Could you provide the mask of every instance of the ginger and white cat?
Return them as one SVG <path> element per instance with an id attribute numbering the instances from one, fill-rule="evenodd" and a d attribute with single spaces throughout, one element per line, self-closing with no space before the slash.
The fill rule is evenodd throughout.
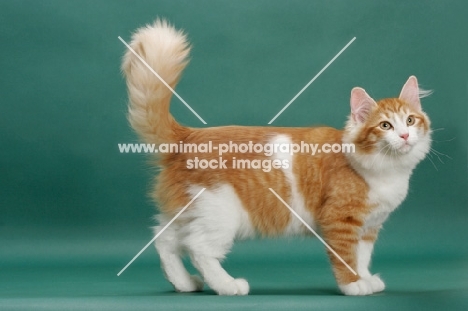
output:
<path id="1" fill-rule="evenodd" d="M 155 241 L 165 275 L 179 292 L 201 291 L 205 283 L 220 295 L 246 295 L 250 291 L 246 279 L 232 277 L 223 268 L 220 263 L 230 249 L 234 240 L 257 236 L 269 236 L 310 234 L 306 228 L 268 188 L 274 189 L 312 228 L 318 229 L 326 242 L 355 271 L 357 276 L 329 251 L 329 256 L 339 288 L 345 295 L 367 295 L 384 290 L 385 285 L 378 275 L 371 275 L 369 268 L 373 247 L 382 224 L 388 216 L 406 198 L 411 172 L 430 150 L 430 123 L 420 104 L 420 92 L 416 78 L 412 75 L 402 88 L 399 98 L 384 99 L 376 102 L 361 88 L 351 90 L 351 114 L 344 130 L 325 127 L 307 128 L 255 127 L 232 126 L 205 128 L 190 128 L 178 124 L 168 112 L 172 92 L 134 55 L 128 50 L 123 61 L 123 68 L 127 81 L 129 97 L 129 119 L 132 126 L 145 142 L 156 144 L 180 142 L 194 144 L 211 142 L 295 143 L 306 142 L 320 144 L 351 143 L 355 145 L 355 153 L 318 153 L 314 156 L 304 153 L 277 153 L 269 157 L 261 153 L 225 154 L 226 159 L 238 156 L 247 159 L 286 159 L 291 164 L 266 172 L 256 169 L 235 169 L 231 167 L 214 169 L 187 169 L 187 160 L 197 157 L 208 160 L 219 158 L 217 153 L 190 154 L 178 152 L 160 154 L 155 163 L 161 168 L 152 196 L 160 205 L 159 225 L 154 232 L 161 230 L 202 188 L 207 188 Z M 133 35 L 131 46 L 173 89 L 188 61 L 189 47 L 185 35 L 159 19 L 152 25 L 140 29 Z M 181 259 L 187 253 L 203 278 L 188 273 Z"/>

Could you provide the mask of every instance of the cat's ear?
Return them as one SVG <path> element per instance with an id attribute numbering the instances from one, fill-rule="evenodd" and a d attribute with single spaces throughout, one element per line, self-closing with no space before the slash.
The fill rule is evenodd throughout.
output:
<path id="1" fill-rule="evenodd" d="M 375 101 L 368 95 L 364 89 L 358 87 L 354 87 L 351 92 L 351 97 L 350 101 L 352 118 L 357 122 L 361 123 L 365 122 L 371 111 L 373 107 L 377 105 Z"/>
<path id="2" fill-rule="evenodd" d="M 415 109 L 419 112 L 421 110 L 420 95 L 417 79 L 415 76 L 410 76 L 409 78 L 403 87 L 400 94 L 399 99 L 403 100 L 409 104 Z"/>

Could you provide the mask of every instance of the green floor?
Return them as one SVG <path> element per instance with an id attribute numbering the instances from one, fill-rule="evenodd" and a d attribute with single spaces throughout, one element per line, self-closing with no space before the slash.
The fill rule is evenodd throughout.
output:
<path id="1" fill-rule="evenodd" d="M 80 229 L 65 228 L 58 230 L 3 228 L 0 286 L 0 310 L 221 310 L 364 310 L 462 310 L 468 310 L 468 264 L 466 246 L 455 239 L 447 240 L 447 233 L 464 226 L 461 220 L 433 237 L 433 245 L 427 238 L 430 229 L 416 228 L 411 236 L 412 227 L 391 233 L 392 225 L 384 233 L 377 248 L 372 271 L 380 272 L 387 285 L 385 292 L 367 297 L 348 297 L 340 295 L 335 284 L 322 245 L 315 239 L 290 239 L 251 241 L 237 243 L 224 265 L 232 275 L 245 277 L 249 280 L 251 288 L 250 295 L 245 297 L 218 297 L 207 287 L 203 293 L 183 294 L 175 293 L 160 271 L 157 255 L 153 248 L 149 248 L 119 278 L 116 274 L 151 237 L 150 232 L 143 228 L 118 232 L 118 228 Z"/>

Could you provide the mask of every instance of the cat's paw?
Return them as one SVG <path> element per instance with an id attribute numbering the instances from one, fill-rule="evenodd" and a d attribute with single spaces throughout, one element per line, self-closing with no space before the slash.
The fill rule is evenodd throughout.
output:
<path id="1" fill-rule="evenodd" d="M 372 286 L 370 282 L 364 279 L 358 279 L 360 280 L 344 285 L 339 285 L 340 290 L 346 295 L 356 296 L 361 295 L 369 295 L 373 293 Z"/>
<path id="2" fill-rule="evenodd" d="M 376 274 L 368 278 L 365 279 L 371 284 L 372 290 L 374 293 L 383 291 L 385 289 L 385 285 L 384 283 L 379 276 L 379 275 Z"/>
<path id="3" fill-rule="evenodd" d="M 233 279 L 226 282 L 221 286 L 219 286 L 214 290 L 220 295 L 247 295 L 249 291 L 249 286 L 248 282 L 244 279 L 240 278 L 236 279 Z"/>
<path id="4" fill-rule="evenodd" d="M 368 295 L 379 292 L 383 291 L 385 289 L 385 285 L 378 275 L 374 275 L 369 277 L 360 279 L 358 281 L 354 282 L 344 285 L 339 285 L 341 291 L 346 295 L 354 295 L 352 296 L 361 295 Z"/>
<path id="5" fill-rule="evenodd" d="M 195 292 L 202 291 L 204 286 L 204 282 L 203 281 L 199 276 L 195 275 L 190 275 L 190 279 L 186 282 L 177 284 L 176 288 L 175 286 L 176 291 L 181 292 Z"/>

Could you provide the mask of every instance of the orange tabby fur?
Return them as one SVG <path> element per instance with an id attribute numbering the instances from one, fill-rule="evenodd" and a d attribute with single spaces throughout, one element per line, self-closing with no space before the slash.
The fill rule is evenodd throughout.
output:
<path id="1" fill-rule="evenodd" d="M 380 226 L 364 228 L 366 218 L 376 206 L 369 201 L 369 185 L 350 163 L 346 155 L 342 153 L 318 153 L 314 155 L 299 153 L 293 156 L 292 168 L 300 195 L 304 198 L 305 206 L 327 243 L 357 272 L 356 247 L 360 240 L 374 242 L 377 237 Z M 219 155 L 215 153 L 173 153 L 161 154 L 154 164 L 162 168 L 151 196 L 158 202 L 161 213 L 171 218 L 193 198 L 188 188 L 195 185 L 211 190 L 221 184 L 232 185 L 257 233 L 266 236 L 277 236 L 284 233 L 293 216 L 290 212 L 267 188 L 272 188 L 287 202 L 291 201 L 291 185 L 282 169 L 273 169 L 268 173 L 258 169 L 233 169 L 228 161 L 228 169 L 187 169 L 187 160 L 197 157 L 201 159 L 218 159 Z M 293 143 L 342 144 L 344 131 L 326 127 L 308 128 L 253 127 L 231 126 L 208 128 L 193 128 L 180 126 L 169 113 L 169 104 L 172 94 L 132 53 L 128 51 L 124 59 L 123 69 L 127 78 L 130 99 L 129 118 L 133 127 L 147 143 L 206 143 L 249 142 L 265 144 L 275 137 L 282 134 L 290 137 Z M 131 47 L 174 89 L 187 60 L 189 48 L 184 35 L 162 22 L 158 22 L 153 26 L 141 29 L 134 35 Z M 394 98 L 379 101 L 370 111 L 362 128 L 351 140 L 356 146 L 356 154 L 371 154 L 377 152 L 378 144 L 384 133 L 378 125 L 393 113 L 408 112 L 416 117 L 416 125 L 429 132 L 429 122 L 424 113 L 416 109 L 402 99 Z M 336 257 L 329 253 L 333 268 L 338 284 L 348 284 L 361 279 L 344 266 Z M 262 153 L 225 153 L 222 158 L 263 159 L 270 159 Z M 154 28 L 166 30 L 161 34 L 154 34 Z M 156 49 L 159 54 L 150 56 Z M 304 226 L 303 233 L 308 233 Z M 168 47 L 163 50 L 160 45 Z"/>

